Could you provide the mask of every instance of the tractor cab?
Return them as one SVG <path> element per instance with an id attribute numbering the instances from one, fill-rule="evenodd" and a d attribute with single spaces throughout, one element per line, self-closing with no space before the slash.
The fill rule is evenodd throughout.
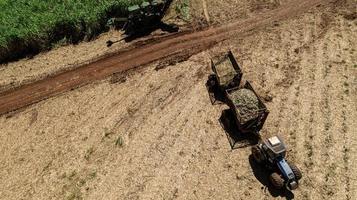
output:
<path id="1" fill-rule="evenodd" d="M 285 145 L 281 139 L 277 136 L 276 136 L 269 138 L 265 143 L 265 144 L 263 147 L 268 155 L 268 158 L 272 160 L 276 160 L 280 158 L 284 158 L 286 154 L 286 149 Z"/>

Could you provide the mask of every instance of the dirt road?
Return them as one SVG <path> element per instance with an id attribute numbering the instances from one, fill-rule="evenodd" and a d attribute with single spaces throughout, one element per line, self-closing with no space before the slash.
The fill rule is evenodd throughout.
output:
<path id="1" fill-rule="evenodd" d="M 185 34 L 180 34 L 161 39 L 161 41 L 155 41 L 153 44 L 151 43 L 102 59 L 90 64 L 46 79 L 0 94 L 0 115 L 26 106 L 63 92 L 92 82 L 96 80 L 102 79 L 114 73 L 121 72 L 129 69 L 148 64 L 154 61 L 179 55 L 189 56 L 202 51 L 238 33 L 243 33 L 258 29 L 270 24 L 275 21 L 279 21 L 291 18 L 312 8 L 326 1 L 318 0 L 306 0 L 298 2 L 294 1 L 282 7 L 246 20 L 233 23 L 219 27 L 197 32 Z"/>

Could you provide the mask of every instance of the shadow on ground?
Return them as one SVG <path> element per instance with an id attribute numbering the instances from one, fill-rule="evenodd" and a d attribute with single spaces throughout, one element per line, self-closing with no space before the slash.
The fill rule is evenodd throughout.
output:
<path id="1" fill-rule="evenodd" d="M 263 185 L 264 185 L 264 190 L 268 190 L 270 194 L 274 197 L 279 197 L 277 196 L 284 197 L 288 200 L 294 199 L 294 194 L 290 191 L 286 189 L 276 190 L 273 186 L 269 181 L 269 179 L 270 171 L 263 166 L 259 164 L 256 162 L 255 161 L 252 155 L 250 155 L 249 158 L 249 162 L 254 175 L 259 182 Z"/>
<path id="2" fill-rule="evenodd" d="M 222 110 L 222 114 L 219 120 L 222 127 L 225 131 L 231 147 L 232 149 L 243 148 L 257 144 L 259 139 L 258 137 L 251 133 L 252 134 L 243 133 L 239 131 L 237 126 L 235 122 L 236 120 L 233 113 L 230 109 Z"/>
<path id="3" fill-rule="evenodd" d="M 145 26 L 143 25 L 140 29 L 136 28 L 132 28 L 127 30 L 125 30 L 125 33 L 126 37 L 122 39 L 116 40 L 108 40 L 107 42 L 107 46 L 109 47 L 116 43 L 123 41 L 123 40 L 128 43 L 139 38 L 145 37 L 150 35 L 155 31 L 159 29 L 164 32 L 171 33 L 177 32 L 179 31 L 179 27 L 175 24 L 168 24 L 161 22 L 157 22 L 159 23 L 154 23 L 149 26 Z M 118 30 L 120 29 L 118 28 L 117 28 Z"/>
<path id="4" fill-rule="evenodd" d="M 213 87 L 212 84 L 215 84 L 211 82 L 215 80 L 212 80 L 211 75 L 210 75 L 206 83 L 206 87 L 209 95 L 210 100 L 212 104 L 212 105 L 221 104 L 225 103 L 225 95 L 223 91 L 219 89 L 219 87 L 215 85 Z"/>

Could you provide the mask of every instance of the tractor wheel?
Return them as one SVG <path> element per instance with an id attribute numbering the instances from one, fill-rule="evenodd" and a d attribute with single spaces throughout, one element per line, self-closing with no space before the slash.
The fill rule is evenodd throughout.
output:
<path id="1" fill-rule="evenodd" d="M 252 154 L 255 161 L 260 164 L 264 162 L 265 161 L 265 157 L 263 153 L 259 147 L 257 146 L 253 146 L 251 150 L 252 150 Z"/>
<path id="2" fill-rule="evenodd" d="M 280 189 L 284 187 L 284 181 L 278 173 L 275 172 L 271 174 L 269 178 L 269 179 L 272 184 L 276 189 Z"/>
<path id="3" fill-rule="evenodd" d="M 215 87 L 217 84 L 216 76 L 214 75 L 210 75 L 208 79 L 208 86 L 211 88 Z"/>
<path id="4" fill-rule="evenodd" d="M 288 163 L 295 176 L 297 180 L 300 180 L 302 178 L 302 174 L 300 170 L 296 165 Z"/>

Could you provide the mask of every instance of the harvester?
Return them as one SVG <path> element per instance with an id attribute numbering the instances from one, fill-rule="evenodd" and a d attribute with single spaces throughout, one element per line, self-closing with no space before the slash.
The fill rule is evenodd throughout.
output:
<path id="1" fill-rule="evenodd" d="M 286 155 L 286 147 L 280 137 L 276 136 L 261 141 L 258 145 L 252 147 L 252 155 L 254 159 L 257 163 L 262 165 L 267 168 L 270 172 L 269 180 L 276 189 L 281 189 L 285 187 L 289 190 L 294 190 L 298 188 L 299 181 L 302 177 L 302 173 L 296 165 L 290 163 L 285 159 Z"/>
<path id="2" fill-rule="evenodd" d="M 231 51 L 227 54 L 211 61 L 212 69 L 214 73 L 210 75 L 207 82 L 207 86 L 212 104 L 214 104 L 217 100 L 227 104 L 234 115 L 234 120 L 240 133 L 252 133 L 259 137 L 259 132 L 262 128 L 269 113 L 269 111 L 248 81 L 243 85 L 241 84 L 242 76 L 242 72 L 238 64 Z"/>
<path id="3" fill-rule="evenodd" d="M 164 31 L 171 32 L 177 32 L 179 28 L 175 25 L 171 24 L 165 24 L 162 19 L 166 13 L 170 6 L 173 0 L 150 0 L 146 1 L 139 5 L 134 5 L 127 8 L 128 13 L 128 17 L 124 18 L 114 18 L 109 21 L 109 24 L 124 24 L 122 28 L 126 36 L 124 39 L 126 40 L 134 38 L 145 35 L 150 33 L 156 29 L 159 28 Z M 108 47 L 115 43 L 122 41 L 120 40 L 114 42 L 109 40 L 107 43 Z"/>

